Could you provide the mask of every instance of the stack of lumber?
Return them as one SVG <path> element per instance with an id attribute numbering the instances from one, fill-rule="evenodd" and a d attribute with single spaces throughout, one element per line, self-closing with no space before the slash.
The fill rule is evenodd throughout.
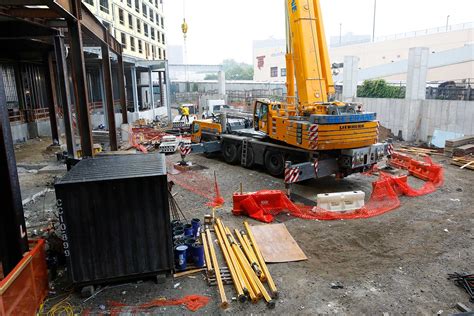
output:
<path id="1" fill-rule="evenodd" d="M 456 156 L 464 156 L 471 153 L 474 153 L 474 135 L 470 135 L 472 136 L 467 136 L 459 138 L 448 140 L 447 141 L 446 139 L 444 153 L 445 151 L 445 156 L 451 157 Z"/>
<path id="2" fill-rule="evenodd" d="M 443 153 L 435 149 L 431 149 L 425 148 L 416 147 L 406 146 L 402 145 L 401 147 L 396 150 L 399 152 L 407 153 L 411 154 L 424 156 L 427 155 L 443 155 Z"/>
<path id="3" fill-rule="evenodd" d="M 463 157 L 457 157 L 452 159 L 451 162 L 452 165 L 460 166 L 462 170 L 463 169 L 467 169 L 474 170 L 474 157 L 472 156 L 467 156 Z"/>

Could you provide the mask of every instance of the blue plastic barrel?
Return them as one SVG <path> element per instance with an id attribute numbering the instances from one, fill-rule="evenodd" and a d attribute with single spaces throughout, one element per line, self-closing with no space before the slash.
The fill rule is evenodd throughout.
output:
<path id="1" fill-rule="evenodd" d="M 187 224 L 185 225 L 184 226 L 184 235 L 187 236 L 193 236 L 193 228 L 191 224 Z"/>
<path id="2" fill-rule="evenodd" d="M 193 234 L 196 238 L 197 237 L 200 235 L 201 226 L 201 222 L 200 219 L 196 218 L 195 218 L 191 220 L 191 222 L 193 229 Z"/>
<path id="3" fill-rule="evenodd" d="M 186 269 L 187 263 L 186 258 L 188 247 L 189 246 L 183 245 L 179 245 L 174 248 L 175 262 L 175 266 L 177 270 L 182 270 Z"/>
<path id="4" fill-rule="evenodd" d="M 196 239 L 193 237 L 186 237 L 184 241 L 184 243 L 187 247 L 188 245 L 187 257 L 187 261 L 188 263 L 192 263 L 193 261 L 192 251 L 192 246 L 195 242 L 196 244 Z"/>
<path id="5" fill-rule="evenodd" d="M 191 250 L 193 261 L 196 267 L 203 267 L 204 265 L 204 249 L 202 244 L 201 244 L 196 243 L 192 245 Z"/>

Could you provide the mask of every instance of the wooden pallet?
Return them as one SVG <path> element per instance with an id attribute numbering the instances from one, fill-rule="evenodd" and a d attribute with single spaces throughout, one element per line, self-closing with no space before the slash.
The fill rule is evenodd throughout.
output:
<path id="1" fill-rule="evenodd" d="M 421 155 L 421 156 L 428 155 L 443 155 L 445 154 L 435 149 L 421 148 L 420 147 L 404 146 L 402 145 L 401 147 L 396 149 L 396 151 L 401 152 L 412 154 Z"/>
<path id="2" fill-rule="evenodd" d="M 454 165 L 458 166 L 462 169 L 465 169 L 474 170 L 474 157 L 470 156 L 464 156 L 466 157 L 458 158 L 454 158 L 451 160 L 451 164 Z"/>

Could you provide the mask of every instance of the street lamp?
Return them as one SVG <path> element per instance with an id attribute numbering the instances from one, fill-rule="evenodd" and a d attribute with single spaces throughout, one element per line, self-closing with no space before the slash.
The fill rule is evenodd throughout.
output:
<path id="1" fill-rule="evenodd" d="M 339 46 L 341 46 L 342 42 L 342 23 L 340 23 L 339 38 Z"/>
<path id="2" fill-rule="evenodd" d="M 450 15 L 447 15 L 446 20 L 446 33 L 448 31 L 449 25 L 449 21 Z"/>
<path id="3" fill-rule="evenodd" d="M 375 39 L 375 33 L 376 17 L 376 10 L 377 0 L 374 0 L 374 10 L 373 23 L 373 27 L 372 40 L 374 43 Z"/>

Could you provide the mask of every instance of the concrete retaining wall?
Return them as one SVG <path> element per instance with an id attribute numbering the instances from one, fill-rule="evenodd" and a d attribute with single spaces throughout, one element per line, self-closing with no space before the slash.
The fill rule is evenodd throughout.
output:
<path id="1" fill-rule="evenodd" d="M 362 98 L 355 98 L 353 101 L 363 103 L 365 111 L 372 111 L 377 113 L 377 118 L 383 126 L 391 130 L 393 134 L 398 135 L 401 130 L 403 140 L 412 141 L 418 140 L 423 141 L 427 141 L 429 136 L 433 135 L 434 130 L 439 130 L 460 133 L 466 135 L 470 135 L 474 134 L 474 101 L 440 100 L 416 100 L 394 99 Z"/>

